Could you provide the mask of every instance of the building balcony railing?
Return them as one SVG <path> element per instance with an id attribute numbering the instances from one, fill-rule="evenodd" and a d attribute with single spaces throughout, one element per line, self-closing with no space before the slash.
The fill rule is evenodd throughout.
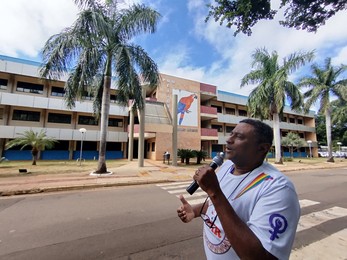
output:
<path id="1" fill-rule="evenodd" d="M 214 115 L 217 116 L 217 108 L 213 107 L 205 106 L 200 106 L 200 112 L 206 114 Z"/>
<path id="2" fill-rule="evenodd" d="M 200 86 L 200 91 L 203 92 L 212 94 L 216 95 L 217 91 L 217 87 L 212 85 L 201 83 Z"/>
<path id="3" fill-rule="evenodd" d="M 218 131 L 217 129 L 205 128 L 201 128 L 201 140 L 218 140 Z"/>
<path id="4" fill-rule="evenodd" d="M 218 135 L 218 131 L 217 129 L 205 128 L 201 128 L 201 136 L 212 136 L 217 137 Z"/>

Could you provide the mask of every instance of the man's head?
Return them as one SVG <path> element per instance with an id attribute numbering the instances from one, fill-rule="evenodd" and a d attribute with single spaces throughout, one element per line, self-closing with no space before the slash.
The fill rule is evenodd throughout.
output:
<path id="1" fill-rule="evenodd" d="M 256 165 L 263 161 L 272 145 L 273 136 L 273 132 L 271 127 L 264 123 L 260 121 L 252 119 L 246 119 L 241 121 L 233 130 L 227 140 L 226 151 L 226 158 L 232 160 L 236 165 L 243 166 L 252 165 Z"/>

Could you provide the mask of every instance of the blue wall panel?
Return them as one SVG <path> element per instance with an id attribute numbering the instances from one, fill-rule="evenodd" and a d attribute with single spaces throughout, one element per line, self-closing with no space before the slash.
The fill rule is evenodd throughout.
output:
<path id="1" fill-rule="evenodd" d="M 32 160 L 31 150 L 5 150 L 3 155 L 6 159 L 11 160 Z"/>
<path id="2" fill-rule="evenodd" d="M 69 151 L 57 150 L 56 151 L 52 150 L 48 150 L 46 151 L 42 151 L 41 154 L 41 159 L 44 160 L 68 160 L 69 158 Z"/>

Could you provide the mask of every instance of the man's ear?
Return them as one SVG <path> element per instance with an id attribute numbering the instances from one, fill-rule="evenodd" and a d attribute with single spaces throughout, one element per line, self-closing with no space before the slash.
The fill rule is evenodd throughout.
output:
<path id="1" fill-rule="evenodd" d="M 262 153 L 266 155 L 270 149 L 272 145 L 268 143 L 261 143 L 260 145 L 259 143 L 258 150 L 261 151 L 262 151 Z"/>

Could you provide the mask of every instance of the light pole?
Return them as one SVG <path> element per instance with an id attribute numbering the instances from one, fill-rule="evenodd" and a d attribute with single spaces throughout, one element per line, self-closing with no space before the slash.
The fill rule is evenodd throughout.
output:
<path id="1" fill-rule="evenodd" d="M 84 128 L 80 128 L 79 131 L 81 134 L 81 139 L 80 154 L 80 167 L 82 163 L 82 158 L 83 144 L 84 134 L 88 131 Z"/>
<path id="2" fill-rule="evenodd" d="M 311 140 L 307 140 L 307 142 L 309 146 L 310 160 L 312 157 L 312 147 L 311 149 L 312 141 Z"/>
<path id="3" fill-rule="evenodd" d="M 339 156 L 342 157 L 341 152 L 341 147 L 342 143 L 341 142 L 337 142 L 337 144 L 339 147 Z"/>

